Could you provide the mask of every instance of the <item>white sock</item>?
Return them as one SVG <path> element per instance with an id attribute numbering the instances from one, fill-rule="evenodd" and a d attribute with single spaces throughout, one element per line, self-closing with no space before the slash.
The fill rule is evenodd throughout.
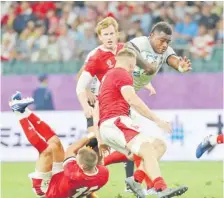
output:
<path id="1" fill-rule="evenodd" d="M 216 145 L 217 143 L 217 136 L 213 135 L 211 137 L 210 135 L 209 141 L 212 146 Z"/>

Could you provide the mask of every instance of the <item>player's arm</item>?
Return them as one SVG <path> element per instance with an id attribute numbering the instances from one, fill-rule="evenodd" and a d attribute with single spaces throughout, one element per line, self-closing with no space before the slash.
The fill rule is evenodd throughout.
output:
<path id="1" fill-rule="evenodd" d="M 145 117 L 154 122 L 161 128 L 168 132 L 171 132 L 171 128 L 169 124 L 168 123 L 161 120 L 160 119 L 153 111 L 149 109 L 145 103 L 139 98 L 135 92 L 134 88 L 131 86 L 123 86 L 121 89 L 121 93 L 124 98 L 128 103 L 131 107 L 132 107 L 140 114 Z"/>
<path id="2" fill-rule="evenodd" d="M 192 69 L 191 67 L 191 63 L 190 59 L 186 58 L 188 57 L 181 58 L 183 57 L 179 57 L 174 54 L 169 56 L 168 57 L 166 60 L 167 64 L 176 70 L 182 73 L 190 71 Z"/>
<path id="3" fill-rule="evenodd" d="M 85 65 L 83 65 L 80 69 L 76 77 L 77 82 L 78 81 L 83 71 L 84 71 Z"/>
<path id="4" fill-rule="evenodd" d="M 137 46 L 131 42 L 129 42 L 125 44 L 125 46 L 130 48 L 134 50 L 137 56 L 136 57 L 136 62 L 137 66 L 138 66 L 143 69 L 144 69 L 146 74 L 151 75 L 155 73 L 156 71 L 156 67 L 157 69 L 156 65 L 157 63 L 155 62 L 151 63 L 150 64 L 147 60 L 143 59 L 142 55 L 141 55 L 139 50 Z"/>
<path id="5" fill-rule="evenodd" d="M 74 157 L 76 153 L 77 153 L 79 149 L 86 145 L 90 140 L 91 139 L 95 137 L 95 134 L 92 132 L 90 133 L 86 136 L 81 139 L 75 143 L 70 145 L 67 149 L 65 153 L 65 159 L 72 157 Z"/>
<path id="6" fill-rule="evenodd" d="M 150 81 L 148 84 L 143 87 L 147 90 L 150 91 L 150 96 L 155 95 L 156 94 L 156 90 L 155 89 L 151 83 Z"/>
<path id="7" fill-rule="evenodd" d="M 92 117 L 92 108 L 89 106 L 88 101 L 87 91 L 86 90 L 89 86 L 93 78 L 96 74 L 97 72 L 97 68 L 99 64 L 99 59 L 96 57 L 93 57 L 89 58 L 84 67 L 84 71 L 82 71 L 82 72 L 79 79 L 78 80 L 76 90 L 77 96 L 82 107 L 84 111 L 86 117 L 88 118 Z"/>

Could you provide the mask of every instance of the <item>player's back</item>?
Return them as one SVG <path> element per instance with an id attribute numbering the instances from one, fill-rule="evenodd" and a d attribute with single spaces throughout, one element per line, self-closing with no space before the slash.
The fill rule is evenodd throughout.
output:
<path id="1" fill-rule="evenodd" d="M 77 198 L 86 196 L 90 194 L 92 192 L 96 191 L 102 187 L 107 183 L 109 177 L 109 173 L 108 169 L 104 166 L 98 165 L 96 168 L 97 172 L 94 174 L 90 175 L 84 173 L 82 169 L 78 166 L 75 160 L 68 162 L 64 167 L 64 171 L 53 176 L 49 185 L 48 192 L 47 190 L 46 198 L 67 198 L 72 197 L 75 195 Z"/>
<path id="2" fill-rule="evenodd" d="M 104 78 L 103 78 L 100 89 L 99 100 L 100 121 L 100 123 L 101 123 L 106 120 L 114 117 L 123 115 L 124 116 L 128 116 L 129 114 L 129 105 L 124 99 L 121 93 L 121 90 L 123 86 L 132 86 L 133 84 L 133 80 L 131 74 L 128 73 L 125 69 L 121 68 L 115 68 L 109 71 L 108 71 Z"/>

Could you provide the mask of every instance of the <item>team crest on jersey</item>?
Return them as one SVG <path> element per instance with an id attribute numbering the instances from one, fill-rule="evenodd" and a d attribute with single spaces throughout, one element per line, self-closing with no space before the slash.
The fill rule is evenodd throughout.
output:
<path id="1" fill-rule="evenodd" d="M 111 60 L 109 59 L 108 58 L 107 62 L 106 62 L 109 68 L 113 68 L 114 66 Z"/>

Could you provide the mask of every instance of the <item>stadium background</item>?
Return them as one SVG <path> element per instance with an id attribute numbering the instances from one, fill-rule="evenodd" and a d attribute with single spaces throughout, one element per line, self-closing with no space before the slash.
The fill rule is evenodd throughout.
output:
<path id="1" fill-rule="evenodd" d="M 75 94 L 76 76 L 87 54 L 99 44 L 94 31 L 96 23 L 108 15 L 116 18 L 120 25 L 120 41 L 124 42 L 137 36 L 148 35 L 153 24 L 160 21 L 168 21 L 173 27 L 174 33 L 171 45 L 179 55 L 191 57 L 193 69 L 191 73 L 182 75 L 174 71 L 165 65 L 152 82 L 157 92 L 155 96 L 149 97 L 149 93 L 143 90 L 138 93 L 147 104 L 159 114 L 171 122 L 173 127 L 173 134 L 169 136 L 163 136 L 168 145 L 168 150 L 161 163 L 162 171 L 169 184 L 173 185 L 184 184 L 189 185 L 189 192 L 182 197 L 189 198 L 223 198 L 223 172 L 222 168 L 223 152 L 223 146 L 217 147 L 203 157 L 200 161 L 195 158 L 195 150 L 197 143 L 201 141 L 203 137 L 209 134 L 223 133 L 223 6 L 221 2 L 87 2 L 1 2 L 1 132 L 1 142 L 2 198 L 20 197 L 27 198 L 34 197 L 30 185 L 27 174 L 34 170 L 34 162 L 38 155 L 25 139 L 19 126 L 14 116 L 10 111 L 7 104 L 11 94 L 18 90 L 22 92 L 24 96 L 33 96 L 36 89 L 36 109 L 40 106 L 38 114 L 51 124 L 61 138 L 65 146 L 78 139 L 85 134 L 86 122 Z M 110 166 L 111 176 L 109 184 L 98 193 L 103 198 L 124 197 L 134 197 L 124 192 L 124 175 L 123 164 Z M 161 132 L 142 118 L 137 119 L 143 127 L 143 131 L 157 135 Z M 44 87 L 49 89 L 50 99 L 37 92 Z"/>

